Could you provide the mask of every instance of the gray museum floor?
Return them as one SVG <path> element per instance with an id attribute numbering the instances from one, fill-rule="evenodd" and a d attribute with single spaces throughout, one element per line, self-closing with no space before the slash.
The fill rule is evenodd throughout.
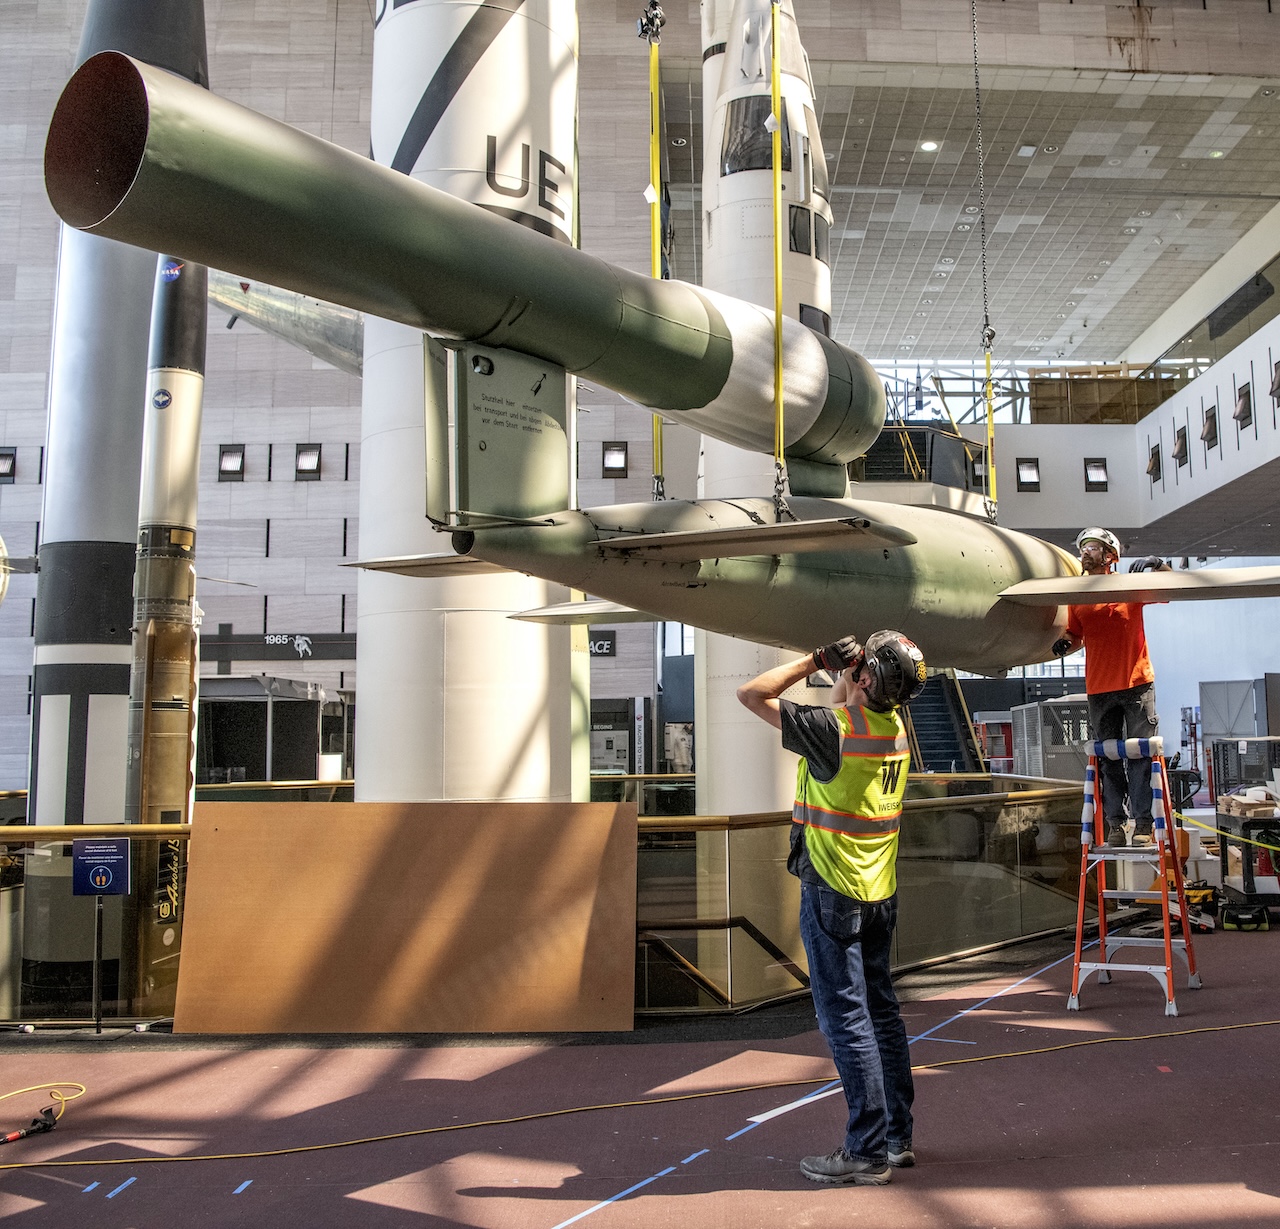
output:
<path id="1" fill-rule="evenodd" d="M 742 1226 L 1143 1227 L 1280 1226 L 1279 931 L 1264 933 L 1219 932 L 1196 939 L 1204 989 L 1178 989 L 1179 1017 L 1166 1018 L 1159 986 L 1145 973 L 1118 973 L 1109 985 L 1086 982 L 1079 1014 L 1065 1011 L 1071 968 L 1070 939 L 1054 938 L 907 975 L 899 983 L 916 1069 L 916 1165 L 882 1188 L 818 1187 L 799 1175 L 798 1158 L 835 1147 L 842 1135 L 842 1102 L 807 1000 L 727 1019 L 643 1021 L 633 1034 L 516 1037 L 208 1037 L 51 1032 L 0 1035 L 2 1092 L 56 1079 L 85 1085 L 53 1132 L 24 1139 L 0 1151 L 0 1216 L 16 1226 L 471 1226 L 501 1229 Z M 0 1105 L 0 1131 L 23 1127 L 48 1098 L 37 1092 Z"/>

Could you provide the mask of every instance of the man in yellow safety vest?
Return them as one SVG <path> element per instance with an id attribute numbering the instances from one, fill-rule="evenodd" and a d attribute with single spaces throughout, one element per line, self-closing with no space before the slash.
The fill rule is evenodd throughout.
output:
<path id="1" fill-rule="evenodd" d="M 844 1143 L 829 1155 L 804 1157 L 800 1171 L 813 1182 L 882 1185 L 890 1181 L 891 1168 L 914 1165 L 911 1110 L 913 1091 L 908 1044 L 890 974 L 890 948 L 897 915 L 895 861 L 909 759 L 906 732 L 896 706 L 917 696 L 925 684 L 926 666 L 918 646 L 896 631 L 881 631 L 868 638 L 865 648 L 850 636 L 764 673 L 737 690 L 739 701 L 782 733 L 783 747 L 800 755 L 788 869 L 801 879 L 801 928 L 819 1027 L 828 1041 L 849 1109 Z M 780 698 L 786 690 L 824 668 L 836 674 L 831 707 L 800 705 Z"/>

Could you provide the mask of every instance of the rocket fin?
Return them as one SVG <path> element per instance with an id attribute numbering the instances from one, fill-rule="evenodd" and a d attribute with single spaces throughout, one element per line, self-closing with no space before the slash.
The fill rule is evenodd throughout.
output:
<path id="1" fill-rule="evenodd" d="M 672 532 L 611 538 L 596 544 L 602 555 L 614 557 L 650 558 L 666 563 L 692 562 L 703 559 L 799 553 L 827 550 L 873 550 L 914 545 L 918 539 L 909 532 L 862 517 L 849 517 L 699 531 Z"/>
<path id="2" fill-rule="evenodd" d="M 1022 581 L 1002 591 L 1000 597 L 1019 604 L 1045 606 L 1132 602 L 1160 603 L 1178 601 L 1280 596 L 1280 566 L 1130 573 L 1114 573 L 1103 576 L 1082 576 Z"/>
<path id="3" fill-rule="evenodd" d="M 662 618 L 622 604 L 602 599 L 554 604 L 513 614 L 507 617 L 520 620 L 559 625 L 590 625 L 641 622 L 660 622 Z"/>

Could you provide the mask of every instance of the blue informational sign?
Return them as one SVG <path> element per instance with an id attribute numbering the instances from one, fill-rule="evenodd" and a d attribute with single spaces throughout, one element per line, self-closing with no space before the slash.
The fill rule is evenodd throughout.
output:
<path id="1" fill-rule="evenodd" d="M 131 871 L 130 840 L 126 838 L 72 840 L 73 873 L 73 895 L 129 895 L 131 890 Z"/>

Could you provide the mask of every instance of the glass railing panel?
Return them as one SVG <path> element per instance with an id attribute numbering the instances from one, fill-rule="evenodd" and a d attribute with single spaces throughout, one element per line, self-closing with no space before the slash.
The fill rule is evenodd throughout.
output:
<path id="1" fill-rule="evenodd" d="M 636 1009 L 671 1008 L 713 1008 L 723 1004 L 699 984 L 690 971 L 700 970 L 699 949 L 700 937 L 697 931 L 662 928 L 663 921 L 680 921 L 698 917 L 698 834 L 691 832 L 640 833 L 638 840 L 637 861 L 637 916 L 640 939 L 637 946 L 636 985 Z"/>
<path id="2" fill-rule="evenodd" d="M 786 871 L 792 824 L 788 823 L 772 827 L 732 831 L 728 833 L 729 878 L 728 882 L 730 914 L 746 923 L 729 932 L 733 996 L 736 1001 L 751 1001 L 789 993 L 801 986 L 795 971 L 807 972 L 807 964 L 799 931 L 800 881 Z"/>
<path id="3" fill-rule="evenodd" d="M 899 919 L 895 964 L 907 965 L 1019 936 L 1020 918 L 1016 840 L 1002 823 L 1000 803 L 969 803 L 957 799 L 904 813 L 898 860 Z"/>
<path id="4" fill-rule="evenodd" d="M 1080 861 L 1080 824 L 1081 798 L 1054 798 L 1022 805 L 1012 804 L 1005 808 L 1009 823 L 1018 832 L 1018 865 L 1021 908 L 1020 933 L 1025 935 L 1073 925 L 1076 916 Z"/>

